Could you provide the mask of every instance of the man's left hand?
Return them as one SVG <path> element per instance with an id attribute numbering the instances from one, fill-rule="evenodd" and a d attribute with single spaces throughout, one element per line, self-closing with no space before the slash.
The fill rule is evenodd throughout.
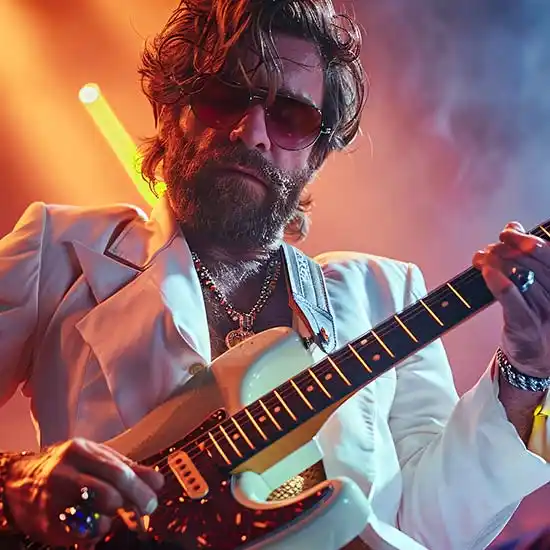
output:
<path id="1" fill-rule="evenodd" d="M 500 242 L 488 246 L 474 255 L 473 265 L 480 270 L 489 289 L 502 306 L 503 310 L 504 325 L 502 334 L 501 347 L 512 365 L 523 374 L 540 378 L 550 377 L 550 244 L 537 237 L 526 234 L 520 223 L 513 222 L 506 225 L 500 236 Z M 530 270 L 535 274 L 535 281 L 522 293 L 510 279 L 513 269 Z"/>

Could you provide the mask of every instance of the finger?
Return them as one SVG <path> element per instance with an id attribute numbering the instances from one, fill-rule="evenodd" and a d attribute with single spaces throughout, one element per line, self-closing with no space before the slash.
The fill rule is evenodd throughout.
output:
<path id="1" fill-rule="evenodd" d="M 81 473 L 69 466 L 63 465 L 53 472 L 50 481 L 50 486 L 49 490 L 51 494 L 50 502 L 60 510 L 78 504 L 81 499 L 81 489 L 86 486 L 93 494 L 94 504 L 94 508 L 98 513 L 110 516 L 114 516 L 119 508 L 123 506 L 124 503 L 122 495 L 110 484 L 96 477 Z"/>
<path id="2" fill-rule="evenodd" d="M 538 333 L 540 322 L 535 312 L 530 308 L 523 295 L 516 286 L 508 281 L 509 285 L 505 289 L 495 293 L 495 297 L 502 306 L 504 322 L 506 329 L 529 338 Z"/>
<path id="3" fill-rule="evenodd" d="M 483 264 L 480 269 L 483 277 L 487 286 L 495 298 L 500 301 L 501 296 L 508 291 L 510 287 L 514 287 L 514 285 L 507 275 L 506 277 L 504 270 L 500 264 L 499 266 L 495 259 L 485 258 Z"/>
<path id="4" fill-rule="evenodd" d="M 480 270 L 489 289 L 496 299 L 500 301 L 501 295 L 513 287 L 517 290 L 516 298 L 523 301 L 523 306 L 527 305 L 539 320 L 539 323 L 546 323 L 550 318 L 550 268 L 543 265 L 532 255 L 526 255 L 522 253 L 513 261 L 505 260 L 496 254 L 481 251 L 476 254 L 475 263 Z M 534 283 L 523 294 L 510 279 L 512 266 L 532 271 L 535 275 Z M 523 317 L 517 317 L 520 323 L 525 321 Z M 528 323 L 535 320 L 529 316 Z M 507 322 L 512 325 L 512 319 Z"/>
<path id="5" fill-rule="evenodd" d="M 512 262 L 501 256 L 500 254 L 496 254 L 491 248 L 495 245 L 491 245 L 484 250 L 477 251 L 474 256 L 472 262 L 474 266 L 480 270 L 482 270 L 484 266 L 488 265 L 496 269 L 498 269 L 507 274 L 513 265 Z"/>
<path id="6" fill-rule="evenodd" d="M 546 245 L 545 241 L 533 235 L 529 235 L 512 228 L 507 228 L 502 231 L 499 237 L 502 242 L 512 247 L 520 250 L 526 254 L 531 254 L 539 246 Z"/>
<path id="7" fill-rule="evenodd" d="M 526 231 L 521 223 L 517 221 L 511 221 L 506 224 L 504 229 L 513 229 L 522 233 L 526 233 Z"/>
<path id="8" fill-rule="evenodd" d="M 164 485 L 165 480 L 163 475 L 159 471 L 154 468 L 140 464 L 132 459 L 122 454 L 113 448 L 106 445 L 101 446 L 132 468 L 136 474 L 156 492 L 160 490 Z"/>
<path id="9" fill-rule="evenodd" d="M 152 468 L 139 464 L 135 464 L 133 467 L 134 472 L 156 493 L 161 490 L 164 485 L 165 481 L 163 474 L 156 470 Z"/>
<path id="10" fill-rule="evenodd" d="M 496 269 L 500 270 L 505 277 L 509 278 L 513 268 L 523 268 L 531 271 L 535 274 L 535 278 L 541 286 L 550 292 L 550 248 L 546 248 L 544 251 L 537 248 L 537 253 L 531 254 L 526 254 L 503 243 L 489 245 L 484 251 L 478 251 L 474 256 L 473 261 L 473 265 L 481 271 L 485 265 L 489 265 Z M 504 290 L 508 286 L 501 277 L 496 278 L 490 274 L 488 283 L 490 288 L 497 291 Z M 499 287 L 493 289 L 492 281 Z"/>
<path id="11" fill-rule="evenodd" d="M 514 260 L 521 257 L 525 255 L 520 249 L 511 246 L 502 242 L 498 242 L 487 246 L 484 252 L 488 254 L 493 254 L 498 256 L 504 260 Z"/>
<path id="12" fill-rule="evenodd" d="M 547 242 L 542 244 L 537 243 L 530 252 L 521 251 L 521 249 L 502 242 L 488 245 L 483 252 L 487 254 L 494 254 L 505 260 L 518 260 L 523 261 L 524 259 L 529 261 L 530 257 L 540 263 L 539 264 L 535 263 L 531 265 L 538 265 L 537 270 L 541 267 L 548 269 L 550 269 L 550 246 Z"/>
<path id="13" fill-rule="evenodd" d="M 545 268 L 550 270 L 550 243 L 538 243 L 530 255 L 541 263 Z"/>
<path id="14" fill-rule="evenodd" d="M 136 463 L 125 457 L 120 458 L 111 451 L 108 447 L 100 446 L 99 452 L 107 460 L 111 460 L 116 469 L 120 469 L 120 475 L 117 474 L 115 486 L 121 493 L 131 508 L 137 507 L 142 513 L 147 515 L 152 513 L 156 509 L 157 503 L 156 490 L 146 481 L 149 479 L 155 479 L 158 474 L 150 469 L 143 467 Z M 112 477 L 109 481 L 114 482 Z M 144 473 L 146 479 L 142 478 Z M 116 475 L 115 470 L 112 475 Z"/>
<path id="15" fill-rule="evenodd" d="M 61 464 L 52 474 L 49 480 L 47 490 L 49 494 L 47 509 L 42 518 L 42 522 L 39 528 L 39 536 L 41 540 L 47 539 L 47 543 L 65 546 L 82 542 L 77 533 L 71 530 L 63 520 L 65 515 L 70 514 L 70 509 L 86 503 L 82 498 L 82 488 L 87 488 L 94 498 L 90 503 L 90 512 L 99 514 L 97 521 L 97 532 L 93 540 L 97 541 L 109 533 L 112 523 L 112 518 L 122 503 L 122 496 L 111 486 L 94 477 L 79 473 L 71 467 Z"/>
<path id="16" fill-rule="evenodd" d="M 73 465 L 83 473 L 91 475 L 109 483 L 120 492 L 124 501 L 129 502 L 131 506 L 136 508 L 144 515 L 149 515 L 155 510 L 158 503 L 156 495 L 149 485 L 140 478 L 128 464 L 114 455 L 114 453 L 108 452 L 108 448 L 88 441 L 77 441 L 71 450 L 72 452 L 70 457 Z"/>
<path id="17" fill-rule="evenodd" d="M 535 282 L 522 295 L 524 299 L 535 313 L 540 320 L 542 324 L 546 324 L 550 319 L 550 293 L 540 282 L 535 279 Z"/>

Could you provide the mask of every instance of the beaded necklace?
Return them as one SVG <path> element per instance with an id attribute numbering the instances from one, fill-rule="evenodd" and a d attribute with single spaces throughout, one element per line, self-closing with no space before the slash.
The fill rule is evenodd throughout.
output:
<path id="1" fill-rule="evenodd" d="M 225 337 L 225 342 L 228 348 L 231 348 L 254 335 L 253 328 L 254 321 L 259 313 L 263 308 L 272 294 L 276 286 L 281 270 L 281 264 L 279 252 L 273 253 L 267 265 L 266 276 L 262 285 L 259 298 L 248 313 L 244 313 L 237 310 L 218 288 L 211 273 L 208 269 L 201 261 L 197 253 L 192 250 L 191 254 L 197 274 L 202 285 L 211 292 L 217 301 L 223 308 L 231 320 L 239 324 L 238 328 L 230 331 Z"/>

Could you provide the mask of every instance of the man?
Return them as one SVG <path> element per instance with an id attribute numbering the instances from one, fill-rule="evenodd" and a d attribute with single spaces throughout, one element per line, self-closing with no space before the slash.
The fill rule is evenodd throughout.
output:
<path id="1" fill-rule="evenodd" d="M 2 401 L 7 400 L 21 383 L 31 402 L 43 451 L 36 455 L 5 455 L 0 462 L 0 524 L 49 544 L 68 545 L 107 533 L 113 516 L 121 506 L 151 515 L 164 482 L 161 475 L 100 444 L 134 425 L 189 381 L 201 367 L 251 335 L 276 326 L 296 327 L 318 345 L 332 337 L 308 322 L 307 301 L 298 301 L 281 248 L 285 232 L 306 235 L 308 207 L 307 186 L 330 152 L 345 148 L 357 133 L 364 94 L 364 75 L 359 62 L 359 30 L 351 20 L 336 17 L 330 0 L 186 0 L 144 53 L 141 71 L 145 91 L 153 106 L 159 134 L 145 146 L 143 172 L 154 184 L 159 169 L 168 189 L 149 219 L 134 207 L 112 206 L 96 209 L 32 205 L 0 245 L 0 341 Z M 441 342 L 432 343 L 359 392 L 336 411 L 317 435 L 327 476 L 351 477 L 366 494 L 373 513 L 356 546 L 376 548 L 484 549 L 499 532 L 523 497 L 550 480 L 543 416 L 533 419 L 550 383 L 550 249 L 542 239 L 525 235 L 519 224 L 508 224 L 498 242 L 475 254 L 474 262 L 505 311 L 501 351 L 475 387 L 458 401 Z M 339 253 L 319 257 L 334 319 L 338 348 L 424 295 L 424 282 L 417 266 L 367 255 Z M 89 525 L 76 525 L 60 513 L 74 505 L 87 512 Z M 83 505 L 93 491 L 92 509 Z"/>

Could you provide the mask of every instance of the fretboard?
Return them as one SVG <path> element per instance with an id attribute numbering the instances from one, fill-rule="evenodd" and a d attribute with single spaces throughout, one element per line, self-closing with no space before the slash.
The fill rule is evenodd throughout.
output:
<path id="1" fill-rule="evenodd" d="M 293 377 L 217 426 L 208 434 L 213 444 L 212 450 L 221 465 L 233 469 L 313 417 L 338 403 L 353 394 L 409 356 L 490 305 L 494 300 L 479 270 L 472 267 L 432 291 L 424 297 L 338 350 L 310 368 Z M 529 233 L 550 241 L 550 220 L 534 229 Z"/>

